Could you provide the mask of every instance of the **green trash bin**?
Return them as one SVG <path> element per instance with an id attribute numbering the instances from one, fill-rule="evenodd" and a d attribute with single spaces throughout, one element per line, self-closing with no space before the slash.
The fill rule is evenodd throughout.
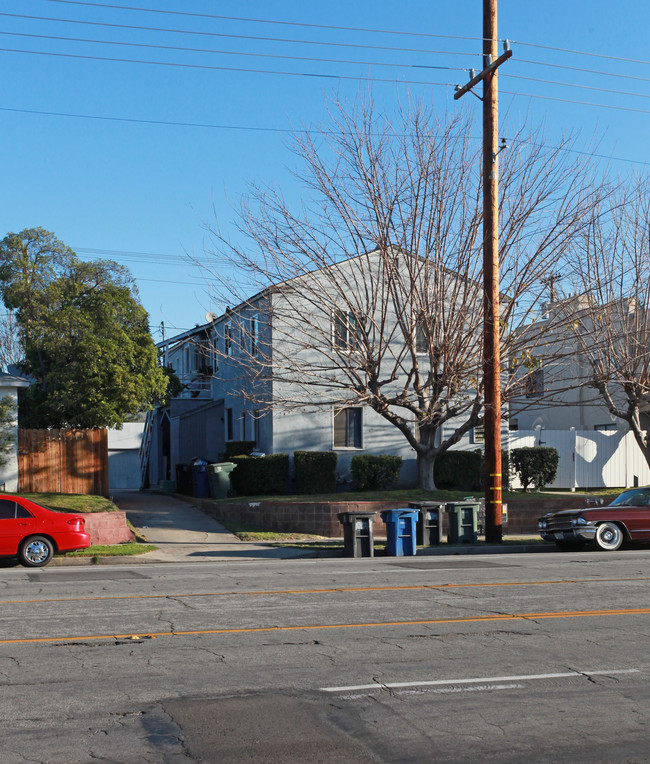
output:
<path id="1" fill-rule="evenodd" d="M 462 501 L 460 502 L 451 502 L 446 504 L 445 510 L 448 516 L 448 543 L 452 544 L 465 543 L 476 543 L 478 539 L 478 514 L 480 505 L 478 501 Z"/>
<path id="2" fill-rule="evenodd" d="M 227 498 L 231 487 L 231 481 L 230 477 L 232 472 L 235 468 L 236 464 L 229 462 L 224 462 L 220 463 L 215 463 L 208 465 L 208 470 L 210 486 L 210 493 L 212 498 L 217 499 Z"/>

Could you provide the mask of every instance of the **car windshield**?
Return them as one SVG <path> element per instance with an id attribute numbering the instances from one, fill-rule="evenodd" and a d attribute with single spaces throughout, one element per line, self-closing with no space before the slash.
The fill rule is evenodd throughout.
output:
<path id="1" fill-rule="evenodd" d="M 622 493 L 611 503 L 611 506 L 643 506 L 650 505 L 650 488 L 646 487 L 646 488 L 633 489 Z"/>

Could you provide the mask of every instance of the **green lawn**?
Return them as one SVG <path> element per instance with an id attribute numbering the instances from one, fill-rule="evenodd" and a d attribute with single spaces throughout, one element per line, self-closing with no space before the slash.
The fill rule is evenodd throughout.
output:
<path id="1" fill-rule="evenodd" d="M 99 557 L 122 556 L 130 556 L 143 554 L 157 549 L 156 546 L 149 544 L 143 544 L 136 542 L 125 542 L 125 543 L 113 545 L 98 545 L 68 553 L 61 556 L 70 557 Z"/>
<path id="2" fill-rule="evenodd" d="M 60 493 L 46 492 L 44 493 L 25 493 L 17 494 L 48 508 L 62 511 L 82 513 L 109 512 L 119 511 L 119 509 L 113 502 L 108 499 L 101 496 L 80 494 L 68 494 Z"/>

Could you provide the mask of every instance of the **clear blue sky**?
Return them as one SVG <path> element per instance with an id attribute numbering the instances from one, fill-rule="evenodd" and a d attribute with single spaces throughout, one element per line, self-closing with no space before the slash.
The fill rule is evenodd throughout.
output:
<path id="1" fill-rule="evenodd" d="M 410 92 L 429 98 L 437 110 L 454 109 L 453 84 L 467 82 L 469 68 L 481 69 L 482 0 L 384 2 L 364 0 L 307 3 L 290 0 L 117 0 L 113 4 L 64 0 L 2 0 L 0 11 L 2 197 L 0 201 L 0 235 L 38 225 L 52 231 L 81 255 L 110 257 L 128 266 L 136 278 L 156 342 L 164 320 L 167 336 L 204 321 L 205 312 L 223 308 L 211 302 L 204 274 L 185 259 L 188 252 L 201 259 L 204 243 L 203 221 L 214 222 L 215 212 L 224 233 L 232 229 L 233 209 L 250 180 L 279 184 L 290 194 L 296 190 L 286 168 L 295 162 L 286 148 L 287 129 L 323 120 L 327 96 L 336 93 L 349 99 L 368 87 L 389 108 Z M 598 153 L 612 157 L 611 171 L 623 175 L 648 169 L 650 108 L 649 0 L 548 0 L 539 3 L 499 0 L 499 37 L 512 40 L 513 58 L 500 70 L 501 110 L 518 119 L 527 114 L 534 124 L 546 120 L 548 141 L 566 131 L 581 131 L 586 146 L 595 131 L 602 137 Z M 469 94 L 462 101 L 478 112 L 481 104 Z"/>

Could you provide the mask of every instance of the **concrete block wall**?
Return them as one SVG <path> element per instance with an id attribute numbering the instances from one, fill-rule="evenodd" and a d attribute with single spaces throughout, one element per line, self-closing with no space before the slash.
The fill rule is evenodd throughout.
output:
<path id="1" fill-rule="evenodd" d="M 380 516 L 382 510 L 406 507 L 406 502 L 277 502 L 273 501 L 221 502 L 210 499 L 194 499 L 204 512 L 219 520 L 243 522 L 270 531 L 303 533 L 331 538 L 343 538 L 343 528 L 336 515 L 342 512 L 373 511 L 377 513 L 373 528 L 374 537 L 383 538 L 387 533 Z M 537 535 L 537 521 L 544 513 L 565 509 L 598 505 L 602 499 L 582 496 L 552 497 L 542 500 L 525 498 L 507 501 L 508 509 L 508 519 L 504 529 L 504 535 Z M 444 539 L 448 531 L 448 515 L 443 511 L 441 532 Z"/>
<path id="2" fill-rule="evenodd" d="M 134 535 L 127 525 L 125 511 L 118 511 L 114 512 L 88 513 L 83 514 L 85 521 L 85 529 L 90 535 L 92 545 L 111 545 L 134 540 Z"/>

